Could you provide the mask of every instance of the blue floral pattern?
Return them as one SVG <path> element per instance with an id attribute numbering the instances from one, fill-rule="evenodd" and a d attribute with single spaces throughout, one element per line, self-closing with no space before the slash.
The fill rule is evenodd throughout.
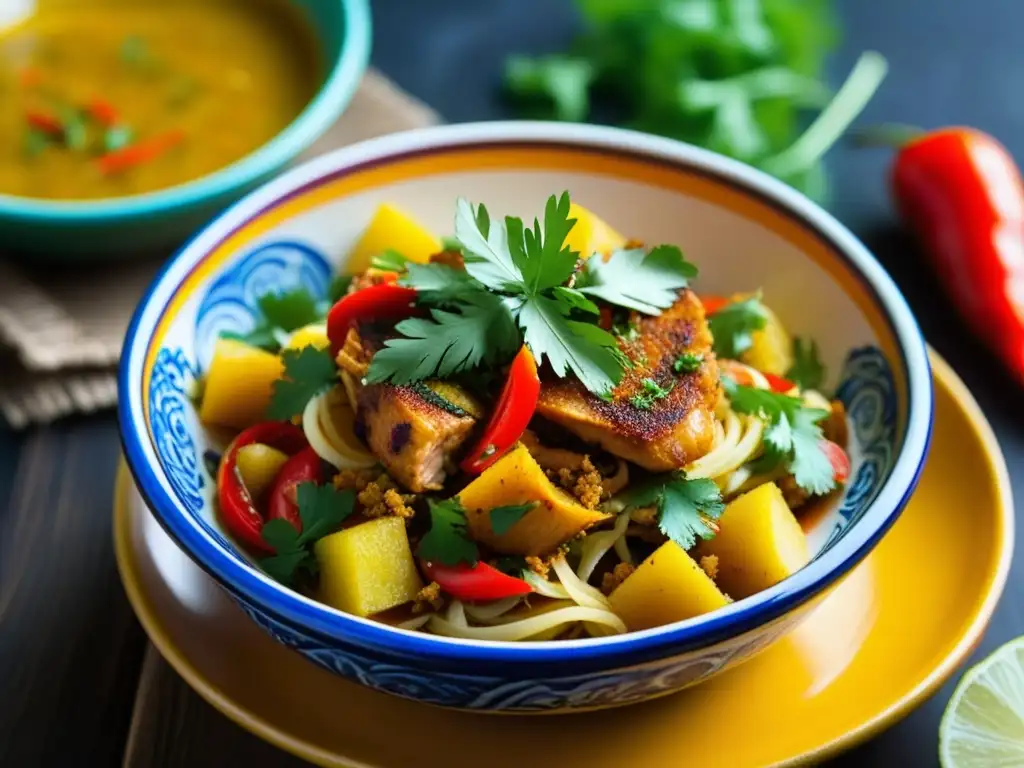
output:
<path id="1" fill-rule="evenodd" d="M 181 349 L 160 349 L 152 371 L 149 395 L 150 427 L 161 463 L 171 484 L 185 508 L 196 518 L 204 503 L 202 491 L 205 484 L 201 473 L 196 443 L 188 420 L 192 407 L 186 395 L 195 381 L 194 369 Z"/>
<path id="2" fill-rule="evenodd" d="M 208 366 L 216 340 L 223 331 L 246 333 L 256 325 L 259 319 L 258 299 L 268 293 L 280 293 L 302 288 L 318 299 L 326 298 L 331 277 L 331 268 L 325 255 L 310 245 L 297 241 L 281 240 L 262 245 L 245 255 L 213 282 L 204 297 L 197 312 L 195 332 L 195 347 L 203 371 Z"/>

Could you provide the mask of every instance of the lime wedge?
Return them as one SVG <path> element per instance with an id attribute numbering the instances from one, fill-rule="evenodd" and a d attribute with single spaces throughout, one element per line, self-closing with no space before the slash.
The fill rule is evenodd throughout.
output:
<path id="1" fill-rule="evenodd" d="M 965 673 L 946 708 L 939 728 L 939 752 L 942 768 L 997 768 L 1024 765 L 1024 636 L 1009 642 Z"/>

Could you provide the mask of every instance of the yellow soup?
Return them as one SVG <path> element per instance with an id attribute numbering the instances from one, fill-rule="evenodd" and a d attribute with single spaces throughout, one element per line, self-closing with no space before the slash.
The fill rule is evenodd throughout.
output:
<path id="1" fill-rule="evenodd" d="M 289 3 L 258 0 L 135 0 L 129 3 L 112 0 L 43 0 L 34 15 L 0 34 L 0 194 L 57 199 L 103 198 L 143 193 L 183 183 L 222 168 L 263 145 L 292 121 L 311 99 L 320 80 L 320 55 L 309 27 Z"/>

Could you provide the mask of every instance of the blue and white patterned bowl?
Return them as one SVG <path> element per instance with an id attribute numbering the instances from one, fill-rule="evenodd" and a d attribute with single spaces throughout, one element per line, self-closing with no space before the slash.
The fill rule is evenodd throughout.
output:
<path id="1" fill-rule="evenodd" d="M 344 149 L 295 170 L 248 196 L 209 225 L 168 264 L 141 302 L 127 335 L 120 372 L 120 422 L 125 454 L 140 490 L 158 519 L 180 546 L 219 582 L 253 620 L 281 642 L 329 670 L 382 691 L 445 706 L 492 712 L 565 711 L 627 704 L 684 688 L 750 656 L 796 625 L 823 592 L 869 552 L 899 515 L 915 485 L 927 452 L 932 420 L 931 376 L 924 343 L 913 317 L 894 284 L 863 246 L 829 215 L 784 185 L 736 162 L 675 142 L 608 128 L 532 123 L 496 123 L 435 128 L 395 135 Z M 548 194 L 564 189 L 632 238 L 680 244 L 702 271 L 698 289 L 712 294 L 763 288 L 766 300 L 793 332 L 818 339 L 834 386 L 851 414 L 853 475 L 844 496 L 809 532 L 814 561 L 782 584 L 707 616 L 620 637 L 517 644 L 449 639 L 401 630 L 339 612 L 284 588 L 263 574 L 220 528 L 212 501 L 215 487 L 203 456 L 222 447 L 200 424 L 189 393 L 221 330 L 245 331 L 254 323 L 255 299 L 269 288 L 301 285 L 320 296 L 379 202 L 393 201 L 442 234 L 450 231 L 455 197 L 486 201 L 492 211 L 535 215 Z"/>

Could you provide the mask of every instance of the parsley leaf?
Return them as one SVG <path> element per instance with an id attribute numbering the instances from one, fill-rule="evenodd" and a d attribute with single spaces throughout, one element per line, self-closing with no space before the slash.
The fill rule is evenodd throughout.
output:
<path id="1" fill-rule="evenodd" d="M 599 315 L 600 311 L 599 307 L 576 289 L 562 286 L 555 286 L 552 290 L 553 295 L 563 304 L 574 310 L 581 311 L 590 314 Z"/>
<path id="2" fill-rule="evenodd" d="M 506 64 L 505 84 L 510 93 L 524 100 L 548 99 L 553 106 L 555 117 L 560 120 L 578 122 L 584 121 L 589 111 L 589 98 L 588 89 L 595 73 L 593 65 L 587 61 L 569 56 L 554 55 L 533 59 L 520 56 L 511 57 Z"/>
<path id="3" fill-rule="evenodd" d="M 802 389 L 817 389 L 821 387 L 825 377 L 825 369 L 820 359 L 817 342 L 813 340 L 807 340 L 797 337 L 793 341 L 794 362 L 786 374 L 786 378 L 795 383 Z"/>
<path id="4" fill-rule="evenodd" d="M 287 332 L 291 332 L 309 324 L 318 321 L 322 316 L 313 297 L 305 289 L 299 288 L 283 293 L 267 293 L 260 297 L 257 303 L 264 317 L 269 325 Z"/>
<path id="5" fill-rule="evenodd" d="M 658 513 L 659 528 L 667 537 L 684 549 L 690 549 L 695 545 L 697 538 L 711 539 L 717 530 L 709 523 L 718 519 L 725 507 L 718 486 L 710 479 L 687 480 L 682 472 L 671 472 L 653 477 L 630 490 L 625 496 L 626 510 L 656 505 Z"/>
<path id="6" fill-rule="evenodd" d="M 287 420 L 302 413 L 310 400 L 337 382 L 337 369 L 329 350 L 322 350 L 312 346 L 307 346 L 299 350 L 286 350 L 282 357 L 285 368 L 284 377 L 274 382 L 272 398 L 267 410 L 267 418 L 273 420 Z"/>
<path id="7" fill-rule="evenodd" d="M 758 295 L 744 300 L 730 303 L 708 316 L 708 325 L 712 335 L 715 354 L 719 357 L 729 359 L 737 359 L 753 345 L 752 332 L 765 328 L 767 317 Z"/>
<path id="8" fill-rule="evenodd" d="M 348 289 L 354 279 L 353 275 L 338 274 L 333 278 L 328 290 L 328 298 L 331 303 L 335 303 L 347 294 Z"/>
<path id="9" fill-rule="evenodd" d="M 350 491 L 340 491 L 330 485 L 318 486 L 310 481 L 297 485 L 296 499 L 303 528 L 301 533 L 288 521 L 280 518 L 268 520 L 261 529 L 261 537 L 276 550 L 274 555 L 261 559 L 260 564 L 271 577 L 285 584 L 292 584 L 298 571 L 303 570 L 313 575 L 317 569 L 317 562 L 311 550 L 312 543 L 333 532 L 354 511 L 354 493 Z"/>
<path id="10" fill-rule="evenodd" d="M 376 269 L 401 273 L 406 269 L 409 259 L 394 249 L 387 249 L 382 253 L 371 258 L 371 266 Z"/>
<path id="11" fill-rule="evenodd" d="M 525 504 L 501 506 L 497 507 L 491 509 L 489 514 L 491 527 L 494 535 L 501 536 L 508 532 L 517 522 L 536 506 L 537 502 L 530 502 Z"/>
<path id="12" fill-rule="evenodd" d="M 416 289 L 418 301 L 427 304 L 441 306 L 475 298 L 477 294 L 486 293 L 484 287 L 477 281 L 464 271 L 441 264 L 418 264 L 410 261 L 407 266 L 407 274 L 399 280 L 399 284 Z"/>
<path id="13" fill-rule="evenodd" d="M 510 292 L 521 292 L 523 277 L 513 258 L 509 245 L 509 235 L 505 221 L 491 222 L 485 206 L 481 204 L 474 210 L 472 204 L 460 197 L 456 203 L 455 236 L 463 247 L 465 268 L 470 275 L 491 290 Z M 519 222 L 520 232 L 523 225 Z"/>
<path id="14" fill-rule="evenodd" d="M 450 499 L 437 501 L 428 499 L 431 521 L 431 527 L 421 540 L 417 550 L 417 556 L 424 560 L 452 566 L 462 563 L 473 565 L 479 560 L 479 552 L 477 546 L 469 537 L 466 526 L 466 514 L 457 496 Z"/>
<path id="15" fill-rule="evenodd" d="M 631 397 L 629 401 L 635 407 L 642 410 L 648 410 L 652 408 L 656 402 L 668 396 L 674 387 L 674 383 L 670 382 L 668 387 L 662 387 L 655 380 L 646 377 L 642 382 L 642 386 L 641 391 Z"/>
<path id="16" fill-rule="evenodd" d="M 725 390 L 735 411 L 760 417 L 768 424 L 764 434 L 765 456 L 758 464 L 758 469 L 763 470 L 781 462 L 793 475 L 798 485 L 813 494 L 822 495 L 832 490 L 835 485 L 833 470 L 827 455 L 822 448 L 823 434 L 819 422 L 828 415 L 826 411 L 805 407 L 800 399 L 779 393 L 740 385 L 727 376 L 722 378 Z"/>
<path id="17" fill-rule="evenodd" d="M 403 336 L 386 340 L 385 347 L 373 355 L 366 378 L 368 383 L 377 383 L 390 380 L 393 384 L 406 384 L 435 376 L 443 379 L 472 369 L 484 362 L 498 365 L 519 348 L 519 338 L 509 308 L 501 297 L 484 291 L 476 291 L 458 306 L 459 312 L 433 308 L 430 318 L 409 318 L 398 323 L 394 329 Z"/>
<path id="18" fill-rule="evenodd" d="M 588 295 L 650 315 L 658 315 L 662 309 L 670 307 L 678 298 L 678 290 L 687 287 L 689 280 L 698 274 L 697 268 L 685 260 L 679 248 L 662 244 L 647 252 L 643 248 L 625 249 L 614 252 L 606 262 L 601 255 L 591 255 L 576 282 L 576 288 Z"/>
<path id="19" fill-rule="evenodd" d="M 265 323 L 261 323 L 246 333 L 237 333 L 230 331 L 222 331 L 219 335 L 223 338 L 239 341 L 251 346 L 275 353 L 281 349 L 281 340 L 272 327 Z"/>
<path id="20" fill-rule="evenodd" d="M 673 371 L 678 374 L 684 374 L 696 372 L 701 366 L 703 362 L 703 354 L 691 352 L 687 352 L 678 356 L 673 365 Z"/>
<path id="21" fill-rule="evenodd" d="M 506 223 L 517 223 L 508 229 L 513 258 L 523 277 L 527 294 L 535 294 L 565 283 L 574 272 L 579 254 L 563 244 L 565 239 L 577 221 L 569 218 L 570 200 L 568 192 L 563 192 L 559 199 L 553 195 L 548 198 L 545 208 L 542 234 L 540 223 L 535 219 L 532 229 L 525 229 L 519 237 L 519 219 L 506 218 Z"/>

